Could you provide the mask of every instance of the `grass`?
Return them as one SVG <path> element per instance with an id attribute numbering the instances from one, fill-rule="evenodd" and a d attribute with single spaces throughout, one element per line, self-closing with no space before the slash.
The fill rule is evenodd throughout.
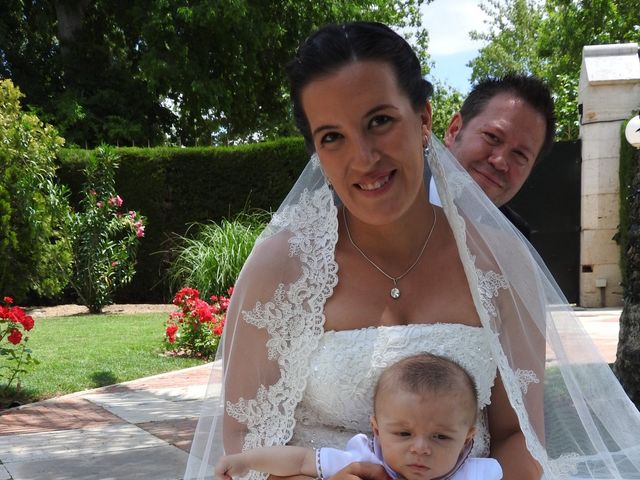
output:
<path id="1" fill-rule="evenodd" d="M 258 236 L 266 226 L 269 216 L 266 212 L 258 211 L 240 213 L 231 220 L 224 220 L 220 223 L 195 224 L 190 227 L 194 229 L 193 236 L 183 236 L 177 237 L 177 256 L 173 262 L 169 273 L 173 286 L 176 290 L 183 286 L 193 287 L 199 290 L 201 298 L 206 298 L 213 294 L 217 295 L 226 294 L 227 289 L 234 284 Z"/>
<path id="2" fill-rule="evenodd" d="M 20 391 L 16 398 L 22 404 L 84 390 L 112 384 L 170 371 L 203 364 L 203 360 L 198 359 L 163 356 L 161 347 L 167 313 L 148 313 L 121 315 L 83 315 L 64 317 L 36 318 L 36 324 L 29 336 L 29 346 L 40 363 L 31 367 L 30 372 L 22 376 Z M 0 397 L 0 406 L 4 403 Z"/>

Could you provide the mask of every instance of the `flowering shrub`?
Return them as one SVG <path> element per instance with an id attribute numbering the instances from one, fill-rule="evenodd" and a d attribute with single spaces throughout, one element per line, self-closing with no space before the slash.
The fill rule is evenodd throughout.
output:
<path id="1" fill-rule="evenodd" d="M 230 298 L 225 296 L 210 296 L 210 303 L 199 298 L 199 291 L 193 288 L 184 287 L 174 297 L 173 304 L 179 307 L 180 311 L 171 313 L 167 322 L 164 339 L 165 349 L 174 353 L 207 358 L 212 358 L 215 354 L 222 334 Z M 229 288 L 228 293 L 230 297 L 233 289 Z"/>
<path id="2" fill-rule="evenodd" d="M 84 197 L 81 201 L 79 211 L 73 212 L 71 223 L 71 238 L 74 261 L 73 266 L 72 286 L 77 294 L 81 303 L 87 306 L 92 313 L 99 313 L 105 305 L 112 303 L 113 295 L 116 289 L 130 282 L 135 272 L 135 261 L 139 239 L 145 236 L 145 218 L 132 209 L 127 212 L 120 211 L 125 201 L 115 192 L 115 171 L 118 167 L 116 155 L 109 148 L 101 147 L 96 150 L 96 156 L 89 160 L 86 170 L 87 180 L 83 188 Z"/>
<path id="3" fill-rule="evenodd" d="M 26 367 L 33 363 L 37 363 L 35 359 L 31 356 L 31 351 L 27 346 L 28 337 L 27 332 L 31 331 L 34 326 L 34 321 L 32 317 L 25 314 L 24 310 L 17 306 L 12 306 L 13 302 L 13 298 L 6 296 L 0 306 L 0 382 L 5 384 L 2 391 L 7 391 L 15 380 L 19 388 L 19 376 L 27 371 Z"/>

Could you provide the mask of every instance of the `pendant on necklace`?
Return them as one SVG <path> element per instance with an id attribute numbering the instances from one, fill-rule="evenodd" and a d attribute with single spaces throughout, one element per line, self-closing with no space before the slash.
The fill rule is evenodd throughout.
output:
<path id="1" fill-rule="evenodd" d="M 394 299 L 398 299 L 400 296 L 400 291 L 397 287 L 393 287 L 390 292 L 390 296 Z"/>

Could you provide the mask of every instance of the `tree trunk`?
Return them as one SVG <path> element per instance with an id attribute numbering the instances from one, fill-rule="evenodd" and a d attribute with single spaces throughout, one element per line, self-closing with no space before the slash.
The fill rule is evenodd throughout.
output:
<path id="1" fill-rule="evenodd" d="M 85 15 L 86 9 L 89 4 L 89 0 L 61 1 L 54 1 L 56 13 L 58 29 L 58 35 L 60 43 L 62 57 L 66 58 L 70 53 L 69 45 L 73 43 L 75 33 L 81 28 Z"/>
<path id="2" fill-rule="evenodd" d="M 615 371 L 625 390 L 636 406 L 640 409 L 640 169 L 638 165 L 640 158 L 640 151 L 635 151 L 635 171 L 631 187 L 629 191 L 629 210 L 628 233 L 626 256 L 626 269 L 623 281 L 624 287 L 624 306 L 620 320 L 620 328 L 615 367 Z"/>

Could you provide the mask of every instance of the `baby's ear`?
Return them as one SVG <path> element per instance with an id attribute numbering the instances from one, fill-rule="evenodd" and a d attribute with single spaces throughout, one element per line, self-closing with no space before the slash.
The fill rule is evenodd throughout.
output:
<path id="1" fill-rule="evenodd" d="M 372 429 L 373 432 L 375 436 L 379 436 L 379 431 L 375 415 L 371 415 L 370 418 L 370 422 Z"/>

